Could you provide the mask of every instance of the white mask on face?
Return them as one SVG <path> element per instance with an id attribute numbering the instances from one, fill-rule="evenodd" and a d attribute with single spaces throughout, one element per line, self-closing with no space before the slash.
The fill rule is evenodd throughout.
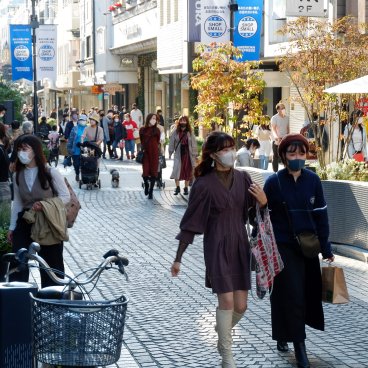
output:
<path id="1" fill-rule="evenodd" d="M 19 151 L 17 155 L 21 163 L 25 165 L 29 164 L 32 160 L 34 156 L 33 152 L 25 151 Z"/>
<path id="2" fill-rule="evenodd" d="M 86 126 L 87 122 L 82 120 L 80 120 L 79 123 L 79 125 L 84 126 Z"/>
<path id="3" fill-rule="evenodd" d="M 281 113 L 284 115 L 286 115 L 286 109 L 281 109 Z"/>
<path id="4" fill-rule="evenodd" d="M 236 151 L 234 150 L 229 150 L 231 151 L 227 151 L 221 154 L 216 154 L 217 160 L 222 166 L 230 168 L 233 167 L 236 159 Z"/>
<path id="5" fill-rule="evenodd" d="M 119 119 L 116 119 L 113 121 L 118 122 L 119 122 Z"/>

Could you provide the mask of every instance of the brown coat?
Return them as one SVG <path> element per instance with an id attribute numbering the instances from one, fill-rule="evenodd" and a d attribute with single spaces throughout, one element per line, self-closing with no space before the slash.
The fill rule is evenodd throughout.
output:
<path id="1" fill-rule="evenodd" d="M 220 293 L 250 289 L 250 252 L 248 238 L 245 226 L 248 216 L 248 209 L 254 205 L 255 201 L 248 191 L 251 181 L 249 174 L 234 169 L 234 177 L 232 185 L 229 190 L 221 183 L 214 171 L 202 177 L 197 178 L 191 190 L 187 209 L 180 224 L 181 231 L 176 238 L 188 243 L 192 243 L 195 234 L 204 234 L 204 256 L 206 268 L 206 286 L 211 287 L 214 293 Z"/>

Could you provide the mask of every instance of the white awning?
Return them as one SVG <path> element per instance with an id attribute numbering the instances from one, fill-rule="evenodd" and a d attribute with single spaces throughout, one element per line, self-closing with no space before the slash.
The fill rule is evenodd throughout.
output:
<path id="1" fill-rule="evenodd" d="M 364 76 L 364 77 L 359 78 L 337 85 L 336 86 L 325 89 L 324 92 L 332 94 L 368 94 L 368 76 Z"/>

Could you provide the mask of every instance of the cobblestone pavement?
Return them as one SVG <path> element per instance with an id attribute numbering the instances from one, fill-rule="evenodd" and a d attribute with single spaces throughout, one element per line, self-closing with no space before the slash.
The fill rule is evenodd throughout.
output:
<path id="1" fill-rule="evenodd" d="M 74 273 L 97 264 L 102 254 L 110 248 L 116 248 L 129 257 L 130 264 L 127 268 L 130 282 L 126 282 L 117 275 L 107 271 L 95 293 L 109 297 L 123 291 L 130 299 L 124 337 L 124 347 L 118 367 L 220 367 L 220 361 L 216 348 L 215 317 L 216 297 L 204 285 L 204 267 L 201 236 L 197 237 L 194 244 L 189 247 L 183 258 L 182 272 L 179 278 L 171 278 L 169 270 L 177 245 L 175 238 L 181 217 L 185 210 L 186 202 L 181 196 L 173 196 L 174 183 L 168 179 L 170 168 L 164 169 L 165 190 L 155 190 L 153 202 L 146 199 L 141 188 L 140 167 L 134 162 L 103 160 L 101 167 L 102 188 L 93 190 L 77 189 L 72 170 L 60 170 L 69 177 L 82 204 L 82 209 L 75 225 L 70 232 L 70 242 L 65 244 L 65 259 L 68 266 Z M 325 305 L 326 331 L 322 333 L 308 328 L 306 343 L 312 367 L 368 367 L 367 333 L 368 329 L 368 265 L 358 261 L 336 256 L 336 264 L 344 268 L 352 302 L 345 305 Z M 278 353 L 271 338 L 269 300 L 258 301 L 250 297 L 248 311 L 233 333 L 235 358 L 238 367 L 295 367 L 294 353 Z M 111 188 L 109 171 L 112 167 L 120 170 L 120 187 L 116 189 Z"/>

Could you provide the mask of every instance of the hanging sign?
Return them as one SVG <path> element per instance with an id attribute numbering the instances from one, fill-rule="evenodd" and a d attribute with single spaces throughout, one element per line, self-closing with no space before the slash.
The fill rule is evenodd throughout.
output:
<path id="1" fill-rule="evenodd" d="M 12 76 L 12 80 L 15 81 L 23 78 L 31 81 L 33 80 L 32 59 L 32 46 L 31 27 L 28 25 L 10 25 L 10 40 L 11 54 Z"/>
<path id="2" fill-rule="evenodd" d="M 230 39 L 230 17 L 229 0 L 201 0 L 201 42 L 207 44 L 214 42 L 221 43 L 227 43 Z"/>
<path id="3" fill-rule="evenodd" d="M 45 77 L 52 81 L 56 81 L 57 75 L 57 61 L 56 57 L 57 41 L 57 30 L 56 25 L 40 25 L 40 27 L 36 29 L 36 37 L 37 59 L 37 80 L 42 81 Z"/>
<path id="4" fill-rule="evenodd" d="M 262 22 L 263 0 L 238 0 L 238 10 L 235 14 L 234 46 L 240 49 L 243 53 L 242 58 L 236 60 L 241 61 L 255 61 L 260 59 L 260 50 L 261 34 Z"/>

